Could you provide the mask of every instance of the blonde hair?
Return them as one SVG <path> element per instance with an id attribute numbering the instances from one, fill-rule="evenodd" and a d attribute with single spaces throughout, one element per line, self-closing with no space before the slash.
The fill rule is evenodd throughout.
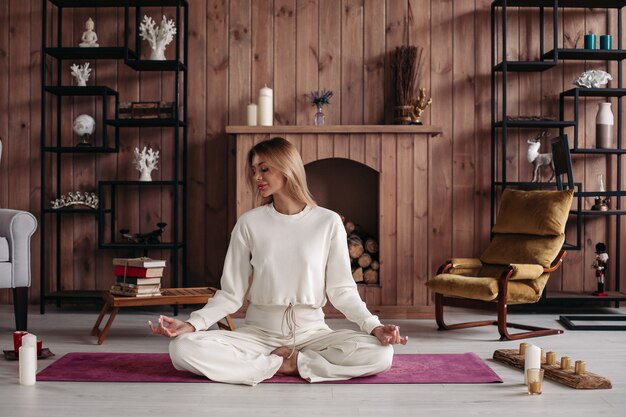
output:
<path id="1" fill-rule="evenodd" d="M 253 178 L 252 171 L 252 161 L 255 155 L 261 159 L 272 168 L 278 170 L 285 177 L 286 181 L 285 186 L 289 196 L 298 202 L 315 207 L 316 204 L 308 188 L 306 180 L 306 174 L 303 162 L 300 155 L 294 145 L 285 139 L 280 137 L 275 137 L 258 143 L 249 150 L 247 157 L 248 184 L 256 195 L 257 199 L 261 199 L 261 204 L 267 204 L 273 201 L 272 196 L 262 198 Z"/>

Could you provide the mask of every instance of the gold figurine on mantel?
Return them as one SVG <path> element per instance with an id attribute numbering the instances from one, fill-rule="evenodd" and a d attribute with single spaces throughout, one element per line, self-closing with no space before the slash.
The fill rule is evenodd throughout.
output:
<path id="1" fill-rule="evenodd" d="M 432 97 L 426 98 L 426 88 L 420 88 L 418 97 L 412 104 L 413 108 L 410 116 L 411 120 L 411 124 L 422 125 L 421 118 L 424 111 L 432 102 Z"/>

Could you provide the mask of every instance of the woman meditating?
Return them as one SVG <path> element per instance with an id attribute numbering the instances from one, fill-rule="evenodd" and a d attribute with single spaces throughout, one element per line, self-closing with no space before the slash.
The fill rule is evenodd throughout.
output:
<path id="1" fill-rule="evenodd" d="M 187 322 L 161 315 L 157 327 L 150 323 L 151 332 L 173 338 L 168 349 L 171 359 L 177 369 L 190 371 L 220 382 L 254 385 L 278 373 L 299 376 L 310 382 L 342 380 L 379 373 L 391 368 L 394 344 L 407 344 L 396 325 L 382 325 L 361 300 L 351 273 L 345 229 L 338 214 L 316 205 L 308 190 L 302 159 L 294 146 L 282 137 L 257 143 L 249 152 L 247 159 L 250 186 L 255 189 L 263 204 L 243 214 L 238 220 L 232 232 L 221 279 L 221 287 L 202 309 L 192 312 Z M 331 330 L 324 321 L 323 305 L 329 301 L 350 320 L 359 326 L 360 330 Z M 249 302 L 244 324 L 234 331 L 206 330 L 224 316 L 235 313 L 242 305 L 245 298 Z"/>

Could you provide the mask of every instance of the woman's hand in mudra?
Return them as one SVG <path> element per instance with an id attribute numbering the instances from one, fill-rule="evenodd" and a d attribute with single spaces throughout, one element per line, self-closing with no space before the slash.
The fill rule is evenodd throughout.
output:
<path id="1" fill-rule="evenodd" d="M 406 345 L 408 341 L 408 337 L 401 337 L 400 332 L 399 326 L 393 325 L 385 325 L 374 328 L 371 334 L 378 338 L 378 339 L 382 345 L 388 345 L 399 344 Z"/>
<path id="2" fill-rule="evenodd" d="M 162 335 L 167 337 L 172 338 L 185 333 L 194 332 L 195 330 L 194 326 L 186 322 L 166 316 L 159 316 L 158 325 L 156 328 L 150 320 L 148 323 L 151 330 L 153 334 L 158 335 Z M 167 326 L 164 324 L 167 323 Z"/>

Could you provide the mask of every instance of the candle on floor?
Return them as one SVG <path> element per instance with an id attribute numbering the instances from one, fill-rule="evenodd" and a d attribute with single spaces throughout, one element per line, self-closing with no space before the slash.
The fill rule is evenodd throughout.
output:
<path id="1" fill-rule="evenodd" d="M 519 346 L 519 355 L 524 355 L 525 353 L 525 351 L 528 345 L 529 344 L 525 342 L 521 342 Z"/>
<path id="2" fill-rule="evenodd" d="M 19 381 L 21 385 L 34 385 L 36 381 L 37 361 L 37 354 L 36 349 L 37 339 L 35 335 L 31 334 L 26 334 L 22 339 L 22 345 L 19 349 Z"/>
<path id="3" fill-rule="evenodd" d="M 586 365 L 585 361 L 579 360 L 575 362 L 575 373 L 578 375 L 584 375 L 586 371 Z"/>
<path id="4" fill-rule="evenodd" d="M 541 349 L 534 345 L 530 344 L 530 345 L 526 347 L 524 359 L 524 367 L 525 383 L 527 383 L 526 376 L 527 370 L 535 368 L 541 368 Z"/>
<path id="5" fill-rule="evenodd" d="M 563 356 L 561 359 L 561 369 L 565 370 L 569 370 L 571 367 L 571 358 L 568 356 Z"/>

